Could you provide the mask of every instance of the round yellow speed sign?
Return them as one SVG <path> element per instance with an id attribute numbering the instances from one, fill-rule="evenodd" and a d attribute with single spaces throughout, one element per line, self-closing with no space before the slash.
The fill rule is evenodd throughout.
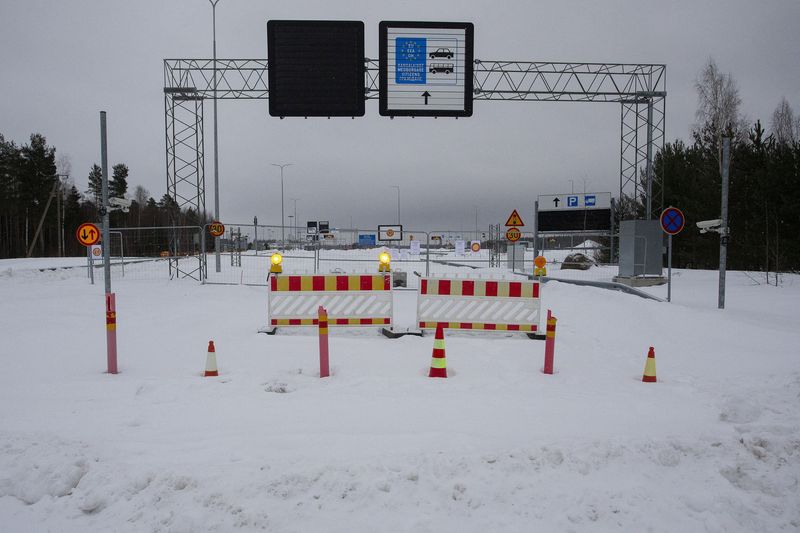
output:
<path id="1" fill-rule="evenodd" d="M 507 230 L 506 235 L 507 240 L 514 242 L 518 241 L 521 237 L 521 233 L 519 229 L 515 227 L 512 227 Z"/>
<path id="2" fill-rule="evenodd" d="M 213 221 L 209 226 L 209 233 L 214 237 L 218 237 L 223 235 L 225 231 L 225 225 L 218 221 Z"/>

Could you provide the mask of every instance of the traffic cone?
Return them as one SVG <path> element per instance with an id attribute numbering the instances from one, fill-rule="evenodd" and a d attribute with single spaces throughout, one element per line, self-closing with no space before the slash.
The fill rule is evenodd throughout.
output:
<path id="1" fill-rule="evenodd" d="M 656 365 L 654 349 L 651 345 L 649 350 L 642 380 L 644 382 L 653 382 L 653 383 L 657 381 L 656 374 Z"/>
<path id="2" fill-rule="evenodd" d="M 432 355 L 432 360 L 429 375 L 432 378 L 447 378 L 445 349 L 444 336 L 444 330 L 443 326 L 440 322 L 437 326 Z"/>
<path id="3" fill-rule="evenodd" d="M 204 377 L 219 376 L 218 371 L 215 350 L 214 341 L 209 341 L 207 358 L 206 363 L 206 367 Z"/>

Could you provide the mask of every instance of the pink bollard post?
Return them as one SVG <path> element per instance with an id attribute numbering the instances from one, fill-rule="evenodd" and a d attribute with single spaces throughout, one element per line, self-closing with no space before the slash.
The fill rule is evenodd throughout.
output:
<path id="1" fill-rule="evenodd" d="M 115 293 L 106 293 L 106 319 L 107 341 L 107 365 L 108 373 L 113 374 L 118 374 L 117 361 L 116 323 L 115 297 Z"/>
<path id="2" fill-rule="evenodd" d="M 326 309 L 319 305 L 318 312 L 319 342 L 320 356 L 320 378 L 329 377 L 329 357 L 328 334 L 328 319 Z"/>

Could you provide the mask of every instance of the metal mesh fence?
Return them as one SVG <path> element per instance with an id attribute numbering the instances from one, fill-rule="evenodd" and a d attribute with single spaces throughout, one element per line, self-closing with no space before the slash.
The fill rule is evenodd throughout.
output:
<path id="1" fill-rule="evenodd" d="M 208 226 L 117 228 L 111 230 L 112 276 L 126 279 L 188 279 L 206 283 L 267 285 L 270 266 L 270 256 L 277 251 L 283 255 L 283 274 L 373 273 L 378 271 L 378 255 L 383 251 L 389 251 L 396 283 L 407 288 L 417 288 L 421 276 L 451 276 L 481 278 L 501 277 L 510 273 L 533 275 L 535 255 L 542 254 L 547 260 L 547 274 L 549 278 L 600 281 L 612 281 L 618 273 L 617 251 L 619 235 L 601 234 L 541 234 L 535 243 L 533 234 L 525 233 L 517 244 L 506 242 L 503 227 L 493 226 L 489 232 L 431 231 L 404 230 L 402 240 L 378 242 L 376 230 L 334 229 L 324 235 L 307 235 L 305 228 L 225 223 L 225 232 L 219 239 L 219 270 L 216 263 L 215 240 L 208 232 Z M 569 257 L 577 253 L 585 256 L 589 261 L 575 261 Z M 102 261 L 96 261 L 95 272 L 101 272 Z"/>
<path id="2" fill-rule="evenodd" d="M 111 272 L 113 277 L 128 279 L 178 279 L 185 278 L 201 281 L 205 264 L 205 257 L 202 251 L 204 246 L 202 229 L 198 226 L 172 226 L 162 227 L 114 228 L 110 230 L 110 238 Z M 94 261 L 95 271 L 102 265 L 102 260 Z"/>

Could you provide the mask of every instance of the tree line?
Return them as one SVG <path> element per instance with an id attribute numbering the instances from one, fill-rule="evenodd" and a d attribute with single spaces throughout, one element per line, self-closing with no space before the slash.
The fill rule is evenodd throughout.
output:
<path id="1" fill-rule="evenodd" d="M 689 268 L 716 269 L 719 263 L 719 235 L 715 233 L 700 234 L 695 224 L 699 221 L 721 218 L 721 169 L 723 136 L 731 139 L 729 174 L 729 240 L 727 265 L 732 269 L 768 272 L 800 270 L 800 220 L 796 215 L 797 205 L 800 200 L 800 120 L 784 97 L 778 104 L 770 118 L 768 131 L 759 120 L 748 119 L 741 110 L 741 100 L 735 80 L 731 74 L 722 73 L 713 60 L 709 60 L 697 80 L 698 107 L 690 141 L 677 140 L 667 143 L 654 159 L 655 174 L 663 179 L 663 205 L 679 207 L 686 216 L 686 229 L 673 239 L 673 265 Z"/>
<path id="2" fill-rule="evenodd" d="M 102 172 L 100 166 L 94 164 L 88 172 L 88 190 L 81 192 L 75 184 L 69 157 L 57 155 L 56 148 L 48 144 L 45 137 L 38 133 L 32 134 L 27 143 L 19 145 L 0 134 L 0 258 L 35 256 L 79 256 L 85 254 L 85 249 L 75 238 L 75 230 L 82 222 L 96 222 L 100 220 L 99 210 L 102 194 Z M 110 217 L 112 227 L 134 227 L 184 225 L 199 225 L 201 217 L 191 209 L 181 210 L 174 199 L 165 194 L 157 202 L 142 185 L 133 188 L 131 207 L 127 213 L 112 210 Z M 129 168 L 124 162 L 113 165 L 109 183 L 109 196 L 123 198 L 128 194 Z M 126 241 L 126 252 L 138 253 L 135 243 L 130 246 Z"/>

